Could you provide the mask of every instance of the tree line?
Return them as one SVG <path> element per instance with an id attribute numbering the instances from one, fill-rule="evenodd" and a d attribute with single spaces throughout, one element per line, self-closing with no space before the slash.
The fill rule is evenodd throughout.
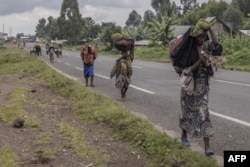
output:
<path id="1" fill-rule="evenodd" d="M 122 36 L 129 37 L 138 40 L 147 39 L 153 42 L 161 41 L 165 47 L 173 37 L 173 30 L 170 25 L 194 25 L 200 18 L 204 18 L 214 16 L 226 23 L 233 31 L 237 31 L 240 29 L 250 29 L 250 7 L 250 0 L 232 0 L 230 3 L 225 0 L 210 0 L 201 4 L 198 3 L 197 0 L 180 0 L 180 5 L 177 5 L 175 1 L 167 0 L 151 0 L 151 5 L 154 11 L 148 10 L 145 11 L 142 17 L 136 10 L 132 10 L 127 19 L 124 27 L 119 26 L 112 22 L 102 22 L 101 24 L 97 24 L 91 17 L 83 17 L 80 12 L 78 2 L 77 0 L 63 0 L 61 7 L 60 17 L 54 18 L 51 16 L 46 19 L 45 18 L 39 19 L 36 29 L 36 37 L 48 39 L 64 39 L 68 40 L 69 44 L 77 44 L 82 39 L 86 39 L 90 41 L 97 39 L 101 40 L 106 45 L 108 49 L 112 49 L 112 44 L 115 39 Z"/>

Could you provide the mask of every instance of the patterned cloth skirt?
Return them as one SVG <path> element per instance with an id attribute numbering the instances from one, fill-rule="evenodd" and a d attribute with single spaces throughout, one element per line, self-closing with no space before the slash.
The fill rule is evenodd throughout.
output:
<path id="1" fill-rule="evenodd" d="M 212 137 L 213 135 L 213 131 L 209 116 L 208 99 L 209 90 L 208 81 L 208 77 L 206 77 L 206 75 L 201 73 L 194 81 L 195 83 L 194 91 L 193 95 L 189 95 L 183 90 L 181 90 L 181 100 L 180 98 L 181 103 L 180 124 L 180 128 L 186 130 L 188 134 L 189 134 L 193 137 Z"/>

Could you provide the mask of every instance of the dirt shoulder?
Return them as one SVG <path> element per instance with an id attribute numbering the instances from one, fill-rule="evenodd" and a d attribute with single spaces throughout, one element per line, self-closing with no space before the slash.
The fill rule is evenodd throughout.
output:
<path id="1" fill-rule="evenodd" d="M 17 157 L 17 166 L 24 167 L 38 167 L 42 166 L 65 167 L 92 167 L 96 166 L 119 167 L 142 167 L 147 166 L 145 158 L 138 153 L 126 143 L 116 140 L 112 135 L 111 131 L 103 124 L 94 125 L 90 124 L 85 124 L 76 118 L 71 108 L 72 102 L 65 99 L 54 92 L 45 85 L 33 79 L 32 76 L 27 73 L 21 73 L 19 74 L 13 74 L 6 76 L 0 76 L 0 112 L 4 112 L 4 108 L 10 105 L 10 94 L 14 91 L 21 88 L 28 91 L 23 95 L 28 99 L 28 102 L 23 103 L 23 107 L 27 113 L 26 117 L 32 118 L 37 123 L 33 124 L 24 122 L 24 126 L 20 128 L 14 128 L 12 124 L 7 124 L 0 119 L 0 149 L 4 149 L 7 148 L 13 151 Z M 77 140 L 78 143 L 74 143 L 71 139 L 73 138 L 62 133 L 57 126 L 66 125 L 71 127 L 81 133 L 83 137 Z M 85 151 L 87 155 L 91 151 L 93 156 L 84 156 L 75 150 L 77 147 L 81 148 L 83 142 L 88 147 Z M 99 161 L 98 159 L 103 159 L 103 161 Z"/>

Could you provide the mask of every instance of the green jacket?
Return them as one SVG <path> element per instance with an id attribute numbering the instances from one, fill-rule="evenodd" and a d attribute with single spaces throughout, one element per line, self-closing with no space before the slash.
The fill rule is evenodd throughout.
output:
<path id="1" fill-rule="evenodd" d="M 132 65 L 131 58 L 129 57 L 122 57 L 118 59 L 117 58 L 116 62 L 113 67 L 110 73 L 110 78 L 113 78 L 115 74 L 117 78 L 120 75 L 118 74 L 123 74 L 123 75 L 128 77 L 129 78 L 131 77 L 132 73 Z"/>

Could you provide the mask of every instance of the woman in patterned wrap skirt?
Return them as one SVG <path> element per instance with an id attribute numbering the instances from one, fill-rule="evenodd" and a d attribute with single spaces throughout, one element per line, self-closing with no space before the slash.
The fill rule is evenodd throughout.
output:
<path id="1" fill-rule="evenodd" d="M 191 145 L 189 140 L 187 134 L 189 134 L 193 137 L 203 137 L 204 140 L 205 150 L 204 154 L 207 156 L 213 155 L 214 153 L 210 146 L 209 142 L 209 138 L 213 136 L 213 131 L 209 116 L 208 100 L 209 90 L 209 78 L 213 76 L 213 70 L 209 58 L 210 52 L 218 43 L 217 39 L 208 22 L 204 20 L 200 20 L 190 30 L 188 38 L 193 38 L 194 44 L 192 47 L 196 48 L 197 52 L 197 58 L 191 57 L 185 60 L 186 61 L 190 60 L 190 59 L 194 60 L 192 64 L 185 67 L 181 67 L 177 65 L 174 65 L 175 71 L 180 75 L 178 76 L 183 76 L 185 71 L 185 76 L 192 76 L 193 80 L 193 88 L 191 93 L 184 87 L 182 87 L 181 92 L 181 97 L 180 99 L 181 103 L 180 126 L 182 130 L 181 141 L 182 145 L 188 147 Z M 212 39 L 211 41 L 207 40 L 207 35 L 208 31 L 210 34 Z"/>

